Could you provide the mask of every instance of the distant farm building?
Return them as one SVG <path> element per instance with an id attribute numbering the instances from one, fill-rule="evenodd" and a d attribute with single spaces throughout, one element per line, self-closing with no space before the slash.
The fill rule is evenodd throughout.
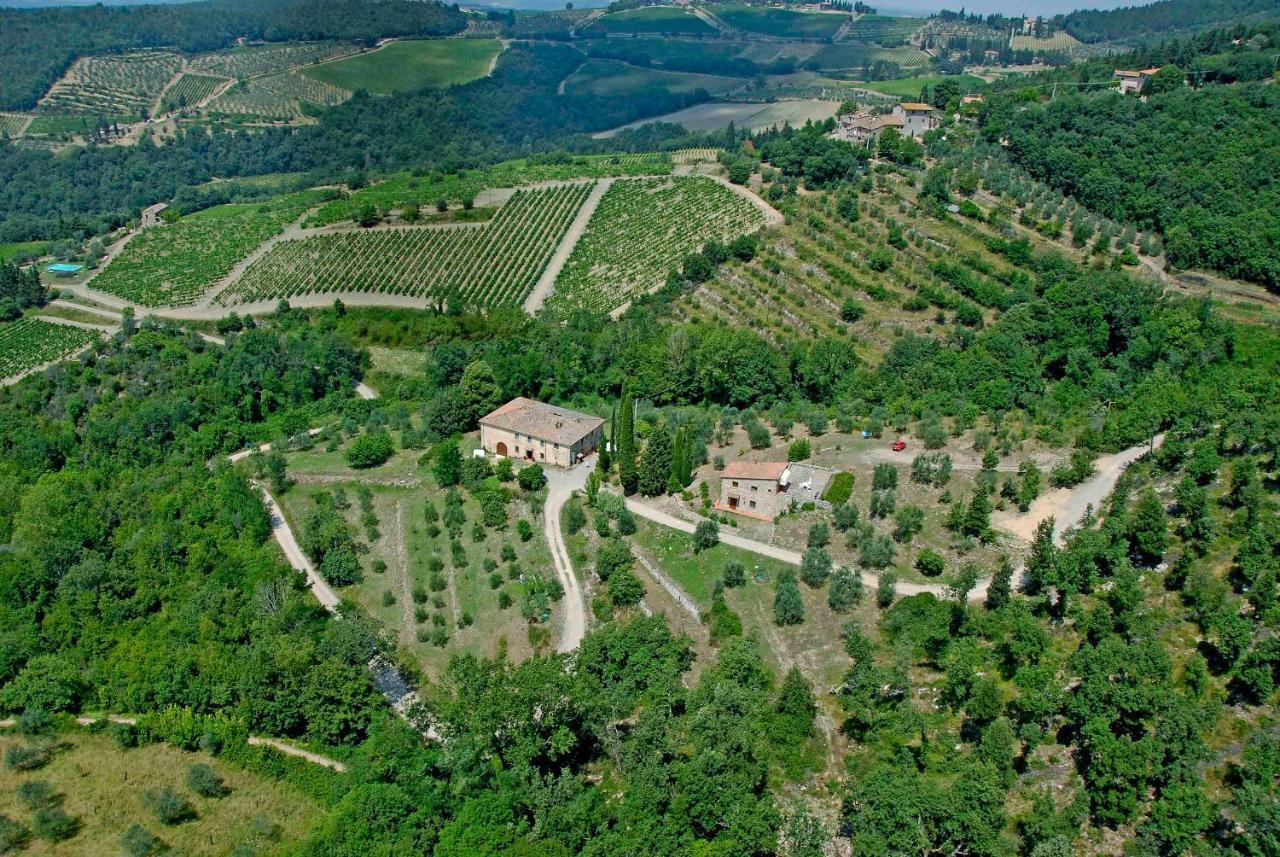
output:
<path id="1" fill-rule="evenodd" d="M 481 419 L 481 445 L 489 454 L 566 467 L 576 464 L 598 449 L 602 440 L 604 419 L 521 397 L 512 400 Z"/>
<path id="2" fill-rule="evenodd" d="M 717 509 L 771 522 L 785 508 L 790 480 L 790 465 L 786 462 L 763 462 L 738 460 L 730 462 L 721 473 L 719 500 L 715 505 Z"/>
<path id="3" fill-rule="evenodd" d="M 168 205 L 164 203 L 157 203 L 142 210 L 141 215 L 141 225 L 143 229 L 161 225 L 163 222 L 161 215 L 168 209 Z"/>
<path id="4" fill-rule="evenodd" d="M 1145 86 L 1147 81 L 1160 69 L 1155 67 L 1141 70 L 1124 70 L 1118 69 L 1114 70 L 1113 82 L 1118 83 L 1120 91 L 1125 94 L 1140 93 Z"/>

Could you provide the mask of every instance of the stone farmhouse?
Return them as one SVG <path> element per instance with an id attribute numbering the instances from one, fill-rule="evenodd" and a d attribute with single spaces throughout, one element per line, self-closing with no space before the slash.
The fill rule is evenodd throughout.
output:
<path id="1" fill-rule="evenodd" d="M 902 119 L 902 134 L 918 139 L 927 132 L 938 128 L 940 124 L 937 113 L 931 105 L 921 102 L 904 102 L 894 106 L 893 115 Z"/>
<path id="2" fill-rule="evenodd" d="M 480 419 L 482 448 L 493 455 L 570 468 L 598 449 L 602 441 L 604 420 L 585 414 L 519 396 Z"/>
<path id="3" fill-rule="evenodd" d="M 160 225 L 163 223 L 161 216 L 168 207 L 166 203 L 157 203 L 142 210 L 140 219 L 141 225 L 144 229 Z"/>
<path id="4" fill-rule="evenodd" d="M 727 464 L 721 474 L 719 498 L 715 505 L 716 509 L 766 521 L 771 521 L 786 508 L 788 498 L 787 493 L 790 483 L 789 463 L 785 462 L 764 462 L 737 460 Z"/>
<path id="5" fill-rule="evenodd" d="M 1148 79 L 1160 69 L 1154 67 L 1141 70 L 1129 70 L 1115 69 L 1112 81 L 1117 83 L 1122 94 L 1136 94 L 1142 91 Z"/>

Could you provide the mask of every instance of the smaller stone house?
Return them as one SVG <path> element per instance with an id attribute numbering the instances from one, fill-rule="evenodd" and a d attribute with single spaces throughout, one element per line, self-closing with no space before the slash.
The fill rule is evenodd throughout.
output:
<path id="1" fill-rule="evenodd" d="M 1117 83 L 1121 92 L 1125 94 L 1141 93 L 1148 79 L 1160 69 L 1153 67 L 1148 69 L 1138 70 L 1127 70 L 1115 69 L 1112 81 Z"/>
<path id="2" fill-rule="evenodd" d="M 716 509 L 770 522 L 787 507 L 787 493 L 790 483 L 788 462 L 763 462 L 739 460 L 729 463 L 721 473 L 719 498 L 715 505 Z"/>
<path id="3" fill-rule="evenodd" d="M 902 130 L 904 120 L 892 114 L 874 115 L 863 112 L 840 115 L 834 135 L 838 139 L 842 139 L 855 145 L 873 145 L 880 134 L 885 128 L 894 127 Z"/>
<path id="4" fill-rule="evenodd" d="M 491 454 L 528 461 L 565 467 L 573 466 L 598 449 L 602 441 L 604 420 L 585 414 L 519 396 L 480 419 L 482 448 Z"/>
<path id="5" fill-rule="evenodd" d="M 927 132 L 938 128 L 940 124 L 936 111 L 931 105 L 921 102 L 904 102 L 894 106 L 893 115 L 902 121 L 902 134 L 918 139 Z"/>
<path id="6" fill-rule="evenodd" d="M 168 205 L 164 203 L 157 203 L 142 210 L 141 215 L 141 227 L 145 229 L 156 226 L 161 225 L 164 221 L 160 218 L 164 211 L 168 209 Z"/>

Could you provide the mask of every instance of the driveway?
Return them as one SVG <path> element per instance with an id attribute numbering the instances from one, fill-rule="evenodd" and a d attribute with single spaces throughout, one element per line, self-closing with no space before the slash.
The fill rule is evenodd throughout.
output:
<path id="1" fill-rule="evenodd" d="M 593 456 L 568 470 L 549 467 L 544 470 L 547 480 L 547 496 L 544 506 L 544 530 L 556 572 L 565 592 L 563 600 L 565 612 L 563 631 L 556 650 L 563 653 L 576 650 L 585 634 L 587 621 L 584 595 L 579 581 L 574 572 L 561 528 L 561 510 L 575 490 L 581 490 L 585 487 L 588 475 L 595 467 L 597 457 Z"/>

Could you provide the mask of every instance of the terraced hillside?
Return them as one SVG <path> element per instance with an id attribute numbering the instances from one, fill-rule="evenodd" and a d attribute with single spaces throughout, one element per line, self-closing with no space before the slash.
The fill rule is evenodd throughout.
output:
<path id="1" fill-rule="evenodd" d="M 228 78 L 211 75 L 184 72 L 173 85 L 165 91 L 162 106 L 162 113 L 195 105 L 203 101 L 228 82 Z"/>
<path id="2" fill-rule="evenodd" d="M 175 223 L 146 230 L 132 239 L 123 250 L 91 283 L 93 288 L 151 307 L 177 307 L 191 305 L 266 240 L 277 234 L 309 208 L 319 205 L 328 195 L 322 191 L 308 191 L 286 196 L 267 204 L 232 204 L 213 207 L 181 218 Z"/>
<path id="3" fill-rule="evenodd" d="M 83 57 L 77 60 L 39 103 L 41 111 L 53 113 L 120 115 L 140 116 L 150 109 L 167 84 L 182 69 L 182 59 L 176 54 L 161 52 Z"/>
<path id="4" fill-rule="evenodd" d="M 683 257 L 712 239 L 726 241 L 762 226 L 765 218 L 751 202 L 706 176 L 617 180 L 605 194 L 556 281 L 549 304 L 557 311 L 580 307 L 608 311 L 662 284 L 670 270 L 679 266 Z"/>
<path id="5" fill-rule="evenodd" d="M 291 119 L 304 114 L 306 105 L 333 106 L 345 101 L 352 95 L 349 91 L 303 75 L 295 70 L 239 81 L 208 104 L 208 112 L 216 115 L 239 116 L 263 120 Z"/>
<path id="6" fill-rule="evenodd" d="M 195 57 L 190 64 L 193 71 L 235 79 L 243 79 L 282 72 L 299 66 L 318 62 L 355 51 L 358 47 L 354 44 L 332 41 L 272 45 L 238 48 Z"/>
<path id="7" fill-rule="evenodd" d="M 490 223 L 475 225 L 430 226 L 349 231 L 281 242 L 247 268 L 244 274 L 216 299 L 219 304 L 228 306 L 329 293 L 359 293 L 398 296 L 439 303 L 456 299 L 477 306 L 517 306 L 532 289 L 592 188 L 593 182 L 580 182 L 515 192 Z"/>

